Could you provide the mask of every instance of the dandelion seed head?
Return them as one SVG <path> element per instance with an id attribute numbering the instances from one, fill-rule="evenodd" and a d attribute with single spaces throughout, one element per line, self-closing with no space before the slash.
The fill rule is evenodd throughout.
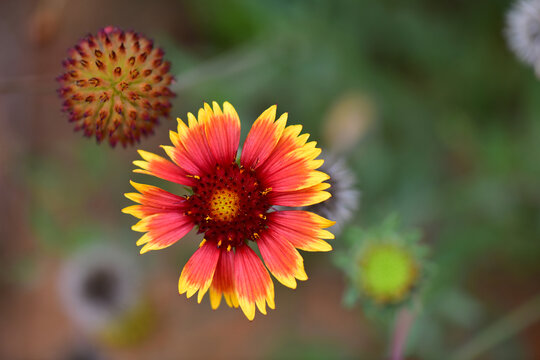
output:
<path id="1" fill-rule="evenodd" d="M 326 181 L 332 186 L 327 190 L 331 195 L 331 197 L 320 203 L 307 207 L 301 208 L 306 210 L 311 211 L 321 216 L 336 221 L 335 225 L 328 229 L 335 235 L 340 234 L 344 227 L 353 217 L 359 207 L 360 199 L 360 192 L 356 187 L 356 179 L 354 174 L 348 167 L 344 159 L 336 155 L 324 153 L 325 161 L 320 169 L 331 177 Z"/>
<path id="2" fill-rule="evenodd" d="M 505 33 L 509 46 L 519 59 L 525 63 L 536 67 L 540 61 L 540 1 L 536 0 L 520 0 L 515 3 L 507 14 L 506 21 L 506 29 Z"/>

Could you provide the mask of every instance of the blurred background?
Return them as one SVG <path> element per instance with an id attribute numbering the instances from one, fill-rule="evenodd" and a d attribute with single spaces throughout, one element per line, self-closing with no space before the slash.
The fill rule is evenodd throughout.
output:
<path id="1" fill-rule="evenodd" d="M 344 158 L 356 178 L 362 204 L 349 224 L 366 228 L 379 223 L 390 213 L 398 213 L 406 227 L 421 229 L 434 269 L 421 310 L 412 328 L 406 352 L 409 359 L 440 359 L 487 340 L 488 346 L 475 359 L 540 359 L 540 313 L 537 299 L 540 288 L 540 81 L 508 51 L 502 30 L 510 1 L 421 0 L 249 1 L 150 1 L 134 0 L 104 1 L 31 0 L 0 2 L 0 359 L 380 359 L 388 352 L 389 326 L 367 315 L 361 306 L 343 307 L 344 275 L 333 263 L 333 253 L 303 253 L 309 278 L 294 291 L 276 283 L 276 310 L 249 323 L 241 312 L 223 306 L 213 312 L 206 297 L 201 305 L 176 293 L 181 269 L 200 241 L 193 234 L 166 250 L 139 255 L 135 243 L 139 236 L 129 229 L 137 220 L 119 211 L 130 203 L 122 194 L 131 191 L 129 180 L 148 183 L 149 177 L 131 172 L 138 148 L 160 154 L 159 144 L 168 144 L 168 129 L 175 128 L 175 118 L 197 110 L 204 101 L 232 102 L 242 119 L 244 137 L 254 119 L 271 104 L 278 104 L 278 113 L 289 112 L 289 124 L 300 123 L 323 148 Z M 114 149 L 74 133 L 56 93 L 55 77 L 62 73 L 61 61 L 81 37 L 109 25 L 144 33 L 164 49 L 176 78 L 171 120 L 163 120 L 153 136 L 142 140 L 137 147 Z M 124 303 L 135 303 L 133 312 L 122 315 L 123 323 L 95 332 Z M 85 307 L 87 299 L 104 305 L 97 314 Z M 490 326 L 502 321 L 498 336 L 489 337 Z M 86 293 L 75 292 L 77 282 L 85 281 Z M 515 308 L 525 326 L 514 325 Z M 343 246 L 339 236 L 331 243 L 339 251 Z"/>

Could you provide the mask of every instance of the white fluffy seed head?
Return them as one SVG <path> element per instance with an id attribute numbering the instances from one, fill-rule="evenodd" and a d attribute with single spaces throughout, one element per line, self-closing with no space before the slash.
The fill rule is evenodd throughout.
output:
<path id="1" fill-rule="evenodd" d="M 327 153 L 323 153 L 322 158 L 326 160 L 319 170 L 327 173 L 331 178 L 326 181 L 332 185 L 328 190 L 332 195 L 329 199 L 318 204 L 302 208 L 304 210 L 311 211 L 328 219 L 335 221 L 337 224 L 327 229 L 337 236 L 340 234 L 344 227 L 353 217 L 358 209 L 360 200 L 360 193 L 356 187 L 356 179 L 354 174 L 347 166 L 344 159 L 333 154 Z"/>
<path id="2" fill-rule="evenodd" d="M 505 32 L 509 47 L 514 52 L 517 57 L 527 64 L 531 65 L 537 69 L 540 67 L 540 0 L 518 0 L 512 7 L 507 14 L 506 21 L 506 30 Z"/>

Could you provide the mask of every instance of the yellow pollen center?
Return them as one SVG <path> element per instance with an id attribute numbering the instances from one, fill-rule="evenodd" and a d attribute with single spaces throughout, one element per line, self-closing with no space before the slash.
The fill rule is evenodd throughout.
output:
<path id="1" fill-rule="evenodd" d="M 224 189 L 220 189 L 215 192 L 210 200 L 210 204 L 211 218 L 215 220 L 222 221 L 232 221 L 236 216 L 238 212 L 239 208 L 239 198 L 237 193 L 229 190 Z"/>

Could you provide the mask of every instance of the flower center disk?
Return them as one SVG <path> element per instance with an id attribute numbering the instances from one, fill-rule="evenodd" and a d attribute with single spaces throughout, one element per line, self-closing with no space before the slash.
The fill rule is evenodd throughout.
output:
<path id="1" fill-rule="evenodd" d="M 219 221 L 224 221 L 228 222 L 234 220 L 238 213 L 239 207 L 239 196 L 235 192 L 225 189 L 221 189 L 214 192 L 210 202 L 210 209 L 211 217 Z"/>
<path id="2" fill-rule="evenodd" d="M 263 188 L 257 178 L 255 171 L 242 168 L 235 163 L 225 166 L 216 166 L 215 171 L 199 177 L 197 185 L 193 186 L 193 195 L 188 198 L 190 209 L 187 213 L 199 227 L 199 233 L 205 233 L 205 240 L 217 242 L 217 246 L 235 247 L 243 244 L 245 240 L 255 241 L 266 226 L 266 213 L 270 207 L 267 197 L 268 190 Z"/>

